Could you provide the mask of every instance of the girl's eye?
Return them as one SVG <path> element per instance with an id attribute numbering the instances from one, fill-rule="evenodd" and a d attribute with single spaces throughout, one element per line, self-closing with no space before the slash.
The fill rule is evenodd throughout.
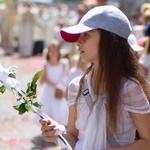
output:
<path id="1" fill-rule="evenodd" d="M 85 32 L 84 34 L 83 32 L 83 36 L 86 37 L 89 35 Z"/>

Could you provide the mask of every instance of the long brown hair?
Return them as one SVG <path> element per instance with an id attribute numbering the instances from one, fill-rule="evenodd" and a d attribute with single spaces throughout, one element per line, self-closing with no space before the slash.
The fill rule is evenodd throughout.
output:
<path id="1" fill-rule="evenodd" d="M 101 72 L 97 75 L 96 80 L 95 87 L 96 93 L 99 93 L 99 90 L 102 84 L 103 82 L 107 96 L 107 113 L 108 121 L 110 125 L 110 130 L 114 133 L 116 132 L 117 126 L 117 112 L 120 100 L 121 79 L 124 77 L 131 80 L 135 82 L 133 78 L 137 80 L 142 87 L 149 101 L 150 99 L 150 88 L 149 84 L 144 75 L 144 73 L 143 69 L 138 62 L 136 55 L 127 42 L 127 40 L 110 32 L 104 30 L 100 30 L 100 34 L 99 55 L 99 66 L 98 71 Z M 88 68 L 83 76 L 80 81 L 80 85 L 79 92 L 77 98 L 77 100 L 80 94 L 81 94 L 83 82 L 84 82 L 85 75 L 92 69 L 93 65 L 91 62 L 91 66 Z"/>

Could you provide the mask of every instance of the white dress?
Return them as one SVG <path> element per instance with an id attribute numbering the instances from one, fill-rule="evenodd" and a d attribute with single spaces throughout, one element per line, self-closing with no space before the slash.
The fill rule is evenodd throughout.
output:
<path id="1" fill-rule="evenodd" d="M 52 86 L 45 83 L 44 83 L 40 89 L 40 91 L 38 95 L 38 102 L 41 102 L 42 104 L 43 105 L 41 110 L 50 117 L 54 120 L 58 122 L 58 123 L 62 125 L 66 125 L 67 124 L 68 116 L 68 107 L 67 100 L 64 98 L 60 99 L 56 99 L 55 96 L 55 88 Z M 64 74 L 64 68 L 62 63 L 58 63 L 60 64 L 56 66 L 53 66 L 48 63 L 46 63 L 46 71 L 48 79 L 54 83 L 59 84 L 61 83 L 62 78 Z"/>
<path id="2" fill-rule="evenodd" d="M 88 150 L 103 150 L 107 148 L 111 148 L 110 143 L 108 143 L 107 139 L 106 139 L 106 122 L 102 122 L 107 120 L 104 119 L 106 115 L 105 112 L 102 111 L 105 109 L 101 108 L 100 107 L 103 107 L 104 105 L 107 105 L 107 103 L 106 103 L 106 94 L 101 95 L 98 98 L 99 98 L 95 104 L 98 106 L 98 109 L 95 111 L 94 117 L 92 118 L 94 121 L 89 120 L 89 118 L 91 118 L 89 115 L 90 111 L 86 101 L 87 99 L 81 94 L 77 103 L 77 119 L 75 124 L 77 129 L 79 131 L 77 144 L 76 142 L 75 149 L 74 150 L 85 150 L 85 145 L 87 147 L 88 146 Z M 130 112 L 138 113 L 138 114 L 147 114 L 150 113 L 150 107 L 146 95 L 144 93 L 142 89 L 138 84 L 130 80 L 127 80 L 126 78 L 125 82 L 123 82 L 121 83 L 121 99 L 120 100 L 121 101 L 121 106 L 119 108 L 118 112 L 120 115 L 118 116 L 117 133 L 114 137 L 115 139 L 120 146 L 123 146 L 134 142 L 136 128 L 130 115 Z M 70 107 L 76 103 L 76 96 L 79 88 L 79 81 L 81 77 L 74 78 L 69 85 L 68 95 L 68 102 Z M 93 101 L 95 97 L 93 90 L 90 84 L 91 72 L 87 75 L 87 87 L 89 91 L 89 93 L 91 97 L 91 99 Z M 102 105 L 97 105 L 97 103 L 102 103 Z M 88 128 L 91 127 L 90 130 L 86 130 Z M 101 142 L 101 145 L 99 144 L 101 140 L 102 141 L 103 140 L 103 142 Z M 96 117 L 98 117 L 98 118 L 100 121 L 97 121 L 97 118 Z M 86 136 L 88 133 L 89 137 Z M 97 114 L 97 116 L 95 117 L 95 114 Z M 96 119 L 95 120 L 93 118 L 95 117 Z M 103 144 L 104 141 L 106 142 Z M 93 107 L 93 110 L 95 106 Z M 94 112 L 91 112 L 91 114 Z M 101 135 L 99 134 L 101 132 Z M 89 123 L 90 125 L 88 125 Z M 101 131 L 99 131 L 100 129 Z M 86 139 L 88 139 L 87 141 Z M 98 113 L 101 112 L 101 113 Z M 105 141 L 104 138 L 105 138 Z M 86 140 L 86 143 L 85 140 Z M 97 140 L 97 143 L 96 140 Z"/>

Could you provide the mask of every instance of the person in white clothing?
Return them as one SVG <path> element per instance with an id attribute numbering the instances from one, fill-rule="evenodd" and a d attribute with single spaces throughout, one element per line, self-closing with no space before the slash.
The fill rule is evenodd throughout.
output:
<path id="1" fill-rule="evenodd" d="M 40 90 L 38 95 L 37 100 L 42 103 L 43 107 L 41 109 L 43 112 L 56 121 L 60 124 L 67 126 L 68 112 L 68 107 L 67 102 L 65 96 L 61 97 L 62 98 L 57 98 L 55 94 L 56 92 L 56 88 L 60 88 L 63 92 L 64 94 L 62 95 L 65 95 L 66 88 L 65 85 L 64 80 L 66 73 L 66 69 L 65 64 L 60 61 L 61 57 L 60 50 L 60 42 L 54 39 L 48 47 L 48 49 L 46 57 L 46 62 L 43 68 L 44 72 L 40 80 L 41 86 L 40 85 Z"/>
<path id="2" fill-rule="evenodd" d="M 63 135 L 70 144 L 74 150 L 150 150 L 150 107 L 149 103 L 150 97 L 150 85 L 148 81 L 145 77 L 141 67 L 131 47 L 128 43 L 128 37 L 131 33 L 131 26 L 129 21 L 123 12 L 114 6 L 107 5 L 105 6 L 101 6 L 95 7 L 86 13 L 77 25 L 61 29 L 60 33 L 63 39 L 68 42 L 76 42 L 82 61 L 91 64 L 86 70 L 84 75 L 73 79 L 70 83 L 68 89 L 69 118 L 67 128 Z M 58 137 L 55 133 L 57 130 L 57 125 L 49 120 L 47 119 L 40 119 L 42 136 L 46 141 L 56 142 Z M 136 132 L 138 130 L 139 138 L 135 140 Z"/>
<path id="3" fill-rule="evenodd" d="M 71 59 L 71 68 L 70 68 L 66 82 L 65 81 L 66 86 L 68 86 L 71 80 L 76 77 L 79 76 L 83 75 L 84 71 L 86 67 L 86 64 L 82 62 L 80 56 L 76 54 L 77 55 L 74 55 Z"/>
<path id="4" fill-rule="evenodd" d="M 145 70 L 145 73 L 149 81 L 150 81 L 150 24 L 148 24 L 145 31 L 146 33 L 146 35 L 147 39 L 145 43 L 147 44 L 145 44 L 144 53 L 143 51 L 141 58 L 140 56 L 139 61 L 143 66 Z"/>

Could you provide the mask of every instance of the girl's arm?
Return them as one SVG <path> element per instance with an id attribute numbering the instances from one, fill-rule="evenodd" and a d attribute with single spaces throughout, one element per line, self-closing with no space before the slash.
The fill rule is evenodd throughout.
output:
<path id="1" fill-rule="evenodd" d="M 76 109 L 76 105 L 75 104 L 69 107 L 69 113 L 68 122 L 67 129 L 65 133 L 63 135 L 65 138 L 69 143 L 74 150 L 74 148 L 76 143 L 78 139 L 78 130 L 76 129 L 75 124 L 77 114 Z"/>
<path id="2" fill-rule="evenodd" d="M 75 127 L 76 113 L 76 107 L 77 106 L 74 105 L 70 106 L 69 111 L 69 117 L 68 121 L 67 130 L 63 135 L 64 137 L 69 143 L 74 150 L 74 148 L 76 143 L 78 139 L 77 137 L 78 135 L 78 131 Z M 57 130 L 56 125 L 50 122 L 49 120 L 45 119 L 41 119 L 40 122 L 42 126 L 41 128 L 42 134 L 43 139 L 48 142 L 53 142 L 57 143 L 57 140 L 58 136 L 54 134 Z"/>
<path id="3" fill-rule="evenodd" d="M 44 69 L 43 74 L 40 80 L 40 84 L 46 83 L 50 85 L 55 87 L 56 85 L 56 84 L 52 82 L 47 79 L 46 68 L 46 66 L 44 66 Z"/>
<path id="4" fill-rule="evenodd" d="M 131 144 L 124 146 L 116 148 L 112 148 L 111 150 L 150 150 L 150 114 L 142 114 L 130 113 L 132 118 L 134 122 L 140 137 L 140 139 Z"/>

